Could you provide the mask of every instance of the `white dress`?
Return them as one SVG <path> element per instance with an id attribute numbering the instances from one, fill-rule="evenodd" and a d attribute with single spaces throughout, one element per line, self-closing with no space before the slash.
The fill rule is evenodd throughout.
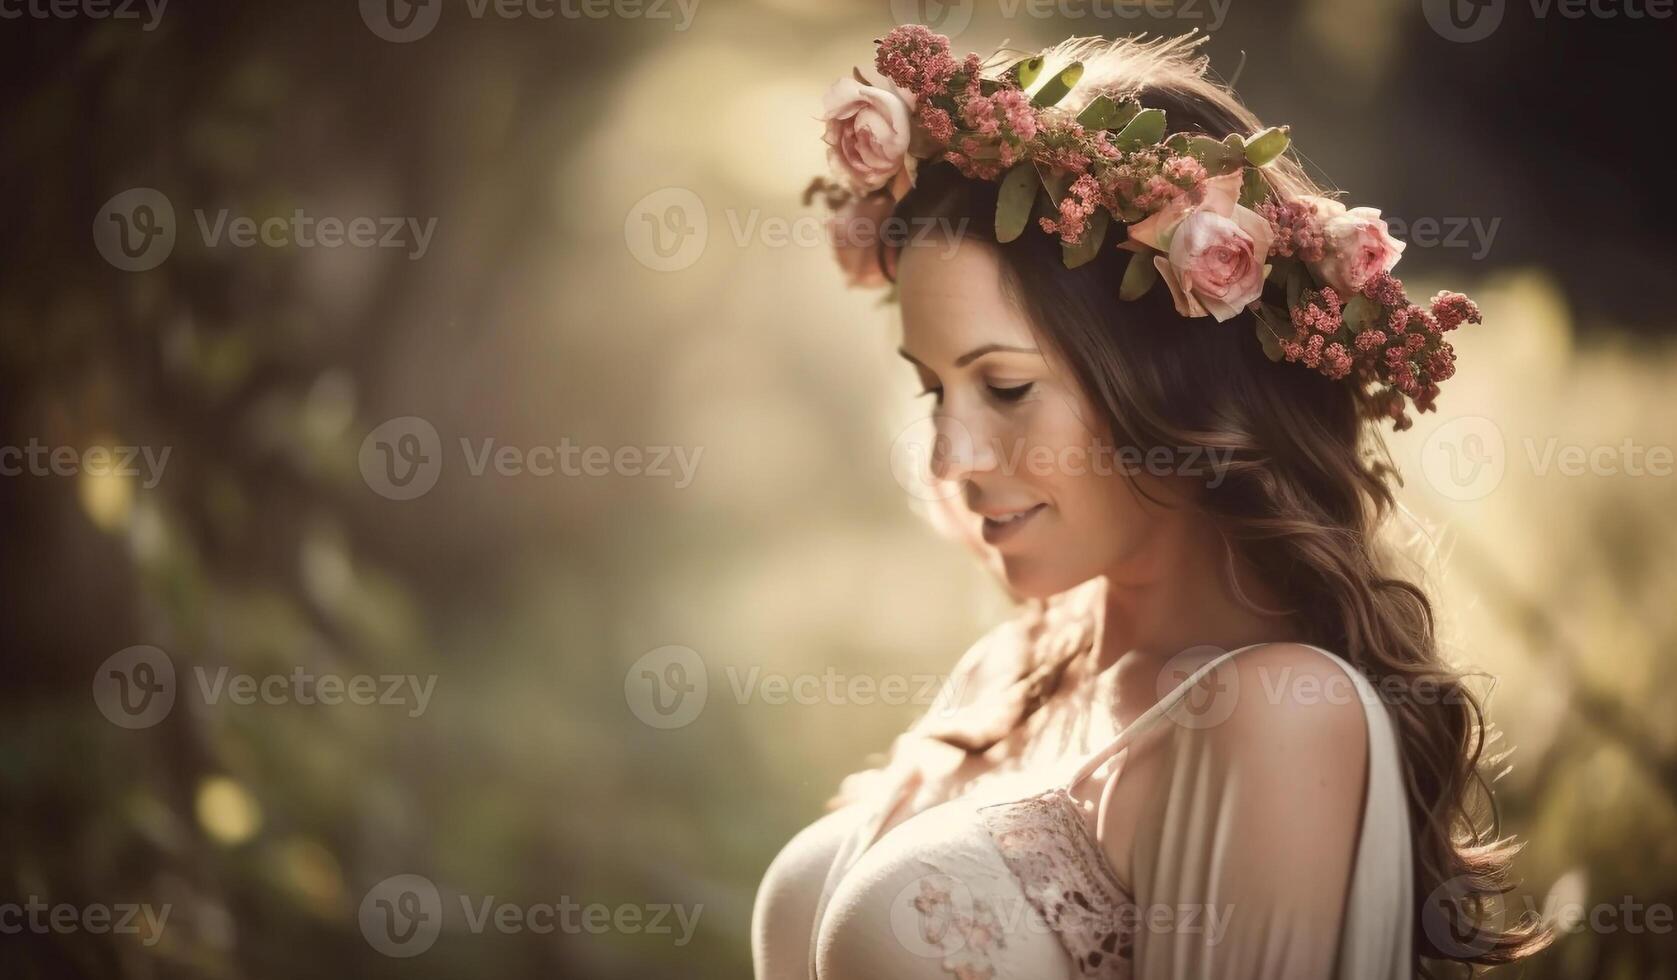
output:
<path id="1" fill-rule="evenodd" d="M 918 788 L 911 776 L 878 797 L 829 814 L 792 839 L 765 874 L 753 919 L 753 946 L 757 980 L 964 980 L 1109 978 L 1410 980 L 1413 970 L 1411 847 L 1404 782 L 1393 722 L 1369 681 L 1339 657 L 1318 647 L 1259 643 L 1220 655 L 1192 674 L 1065 779 L 1045 782 L 1040 771 L 1000 777 L 965 795 L 925 807 L 881 834 L 880 830 Z M 1128 747 L 1146 745 L 1135 765 L 1152 772 L 1155 791 L 1136 801 L 1131 884 L 1120 879 L 1071 791 Z M 1294 692 L 1311 679 L 1321 704 L 1324 676 L 1345 693 L 1340 713 L 1301 710 Z M 1346 748 L 1366 726 L 1366 777 L 1359 788 L 1341 774 L 1359 769 Z M 1127 755 L 1106 790 L 1109 799 L 1132 764 Z"/>

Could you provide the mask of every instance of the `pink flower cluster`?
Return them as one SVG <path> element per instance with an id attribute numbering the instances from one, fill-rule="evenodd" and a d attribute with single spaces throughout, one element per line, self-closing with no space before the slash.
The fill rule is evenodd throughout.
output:
<path id="1" fill-rule="evenodd" d="M 1063 244 L 1073 245 L 1081 241 L 1086 230 L 1088 217 L 1099 207 L 1100 187 L 1093 177 L 1085 173 L 1073 182 L 1065 198 L 1059 203 L 1059 221 L 1045 217 L 1038 220 L 1042 229 L 1051 234 L 1059 232 Z"/>
<path id="2" fill-rule="evenodd" d="M 1114 169 L 1117 176 L 1114 198 L 1121 204 L 1145 214 L 1157 213 L 1180 201 L 1196 205 L 1203 199 L 1208 173 L 1198 160 L 1187 156 L 1171 156 L 1159 161 L 1159 154 L 1145 154 Z"/>
<path id="3" fill-rule="evenodd" d="M 1287 257 L 1297 257 L 1310 263 L 1322 260 L 1325 241 L 1313 207 L 1306 201 L 1290 200 L 1285 202 L 1265 201 L 1253 208 L 1269 222 L 1273 230 L 1272 255 Z"/>
<path id="4" fill-rule="evenodd" d="M 1027 97 L 1018 89 L 1001 89 L 989 96 L 978 95 L 964 101 L 960 110 L 965 130 L 953 143 L 953 148 L 945 152 L 945 156 L 969 177 L 988 180 L 993 179 L 1025 157 L 1027 143 L 1038 134 L 1038 118 Z"/>
<path id="5" fill-rule="evenodd" d="M 1373 311 L 1355 330 L 1345 323 L 1343 302 L 1332 286 L 1306 290 L 1291 314 L 1294 335 L 1279 342 L 1285 361 L 1301 363 L 1335 380 L 1355 373 L 1359 381 L 1377 381 L 1387 386 L 1373 397 L 1377 413 L 1392 419 L 1398 432 L 1413 425 L 1405 410 L 1405 398 L 1412 400 L 1418 412 L 1434 411 L 1440 383 L 1455 374 L 1456 352 L 1442 335 L 1466 323 L 1481 323 L 1481 313 L 1475 303 L 1459 292 L 1440 292 L 1432 299 L 1429 310 L 1408 302 L 1400 280 L 1381 272 L 1369 280 L 1358 293 L 1372 305 Z"/>
<path id="6" fill-rule="evenodd" d="M 898 27 L 878 41 L 875 64 L 880 73 L 916 96 L 928 98 L 945 94 L 945 88 L 960 68 L 950 52 L 949 39 L 921 25 L 906 25 Z M 974 55 L 968 58 L 969 70 L 977 67 L 978 58 Z M 976 70 L 971 74 L 976 81 Z"/>
<path id="7" fill-rule="evenodd" d="M 1113 143 L 1110 131 L 1089 131 L 1071 119 L 1041 112 L 1015 83 L 984 80 L 982 60 L 974 53 L 959 61 L 951 54 L 948 39 L 920 25 L 903 25 L 877 41 L 875 68 L 914 100 L 912 116 L 918 136 L 937 146 L 944 158 L 971 179 L 994 180 L 1022 160 L 1033 159 L 1043 170 L 1072 175 L 1094 174 L 1099 186 L 1098 204 L 1116 215 L 1140 219 L 1183 199 L 1196 204 L 1203 196 L 1207 172 L 1201 163 L 1189 155 L 1173 155 L 1152 146 L 1124 154 Z M 1053 223 L 1063 228 L 1064 218 Z"/>

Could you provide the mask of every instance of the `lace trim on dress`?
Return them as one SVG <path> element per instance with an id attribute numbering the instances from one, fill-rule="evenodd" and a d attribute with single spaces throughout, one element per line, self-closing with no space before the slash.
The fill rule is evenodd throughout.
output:
<path id="1" fill-rule="evenodd" d="M 1130 976 L 1136 919 L 1132 903 L 1095 841 L 1091 839 L 1074 799 L 1061 787 L 1025 799 L 981 807 L 979 813 L 1002 858 L 1019 881 L 1027 899 L 1051 927 L 1084 977 L 1114 980 Z"/>
<path id="2" fill-rule="evenodd" d="M 991 959 L 994 951 L 1007 947 L 997 911 L 987 902 L 964 895 L 959 896 L 970 901 L 957 901 L 951 894 L 960 887 L 951 877 L 939 875 L 921 879 L 919 893 L 911 902 L 918 915 L 919 938 L 925 943 L 935 947 L 943 954 L 941 968 L 961 980 L 993 980 L 996 974 Z"/>

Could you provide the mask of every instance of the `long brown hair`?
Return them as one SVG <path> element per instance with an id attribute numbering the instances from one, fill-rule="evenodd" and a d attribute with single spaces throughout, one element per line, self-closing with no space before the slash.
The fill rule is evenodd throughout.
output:
<path id="1" fill-rule="evenodd" d="M 1367 421 L 1369 394 L 1358 386 L 1265 358 L 1249 312 L 1227 322 L 1180 317 L 1162 285 L 1135 302 L 1116 296 L 1129 253 L 1107 245 L 1096 259 L 1074 270 L 1065 269 L 1057 237 L 1032 230 L 1002 247 L 992 236 L 998 184 L 964 178 L 948 163 L 925 164 L 894 216 L 911 222 L 943 221 L 997 251 L 1006 287 L 1044 342 L 1068 364 L 1116 443 L 1146 451 L 1151 447 L 1194 447 L 1228 455 L 1227 476 L 1197 501 L 1240 561 L 1284 598 L 1311 643 L 1336 651 L 1383 691 L 1437 691 L 1437 697 L 1387 699 L 1399 737 L 1413 840 L 1416 956 L 1480 966 L 1513 962 L 1546 946 L 1554 935 L 1535 920 L 1504 926 L 1500 918 L 1515 841 L 1498 835 L 1494 798 L 1480 772 L 1487 731 L 1479 698 L 1439 654 L 1432 606 L 1423 588 L 1394 571 L 1398 560 L 1379 534 L 1396 507 L 1391 483 L 1402 483 L 1376 423 Z M 1256 132 L 1262 125 L 1227 87 L 1211 80 L 1191 38 L 1110 41 L 1094 38 L 1067 41 L 1049 52 L 1045 75 L 1074 58 L 1087 66 L 1069 105 L 1109 91 L 1165 111 L 1172 131 L 1198 131 L 1213 137 Z M 1010 727 L 1024 723 L 1054 692 L 1072 656 L 1038 657 L 1010 690 L 1018 705 Z M 1268 175 L 1280 197 L 1324 192 L 1289 158 Z M 985 752 L 1012 728 L 941 738 L 969 752 Z M 1460 945 L 1433 941 L 1443 927 Z"/>

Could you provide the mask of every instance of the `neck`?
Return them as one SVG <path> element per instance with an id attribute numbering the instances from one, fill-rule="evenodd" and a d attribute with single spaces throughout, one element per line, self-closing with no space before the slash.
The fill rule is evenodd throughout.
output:
<path id="1" fill-rule="evenodd" d="M 1282 609 L 1284 603 L 1276 593 L 1237 561 L 1235 572 L 1241 593 L 1260 610 L 1241 603 L 1231 583 L 1227 552 L 1220 536 L 1208 519 L 1187 519 L 1170 531 L 1168 547 L 1150 547 L 1148 556 L 1107 573 L 1103 613 L 1098 632 L 1098 671 L 1116 665 L 1115 680 L 1121 723 L 1127 725 L 1162 696 L 1160 672 L 1171 659 L 1191 651 L 1193 656 L 1176 665 L 1190 670 L 1228 650 L 1265 642 L 1300 640 L 1304 636 L 1291 615 L 1261 611 Z"/>

